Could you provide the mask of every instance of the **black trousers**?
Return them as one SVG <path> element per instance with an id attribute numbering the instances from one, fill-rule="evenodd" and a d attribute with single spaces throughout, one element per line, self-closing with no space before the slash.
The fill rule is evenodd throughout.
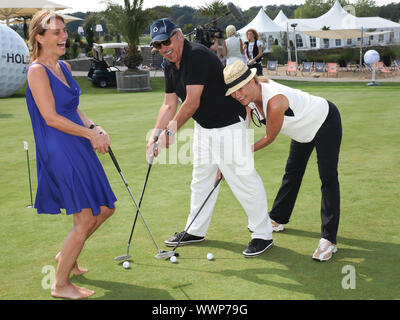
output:
<path id="1" fill-rule="evenodd" d="M 340 113 L 334 104 L 328 101 L 329 107 L 329 112 L 327 118 L 312 141 L 308 143 L 300 143 L 293 140 L 291 142 L 290 151 L 285 170 L 281 186 L 275 199 L 270 214 L 270 218 L 276 222 L 281 224 L 285 224 L 289 222 L 295 203 L 309 158 L 314 148 L 316 149 L 319 173 L 322 184 L 321 189 L 322 194 L 321 207 L 321 236 L 332 243 L 336 244 L 340 213 L 340 191 L 337 171 L 342 134 L 342 129 Z"/>
<path id="2" fill-rule="evenodd" d="M 256 75 L 258 76 L 262 76 L 263 74 L 263 69 L 261 61 L 259 62 L 257 62 L 250 66 L 249 64 L 248 67 L 249 69 L 254 68 L 256 68 L 257 72 Z"/>

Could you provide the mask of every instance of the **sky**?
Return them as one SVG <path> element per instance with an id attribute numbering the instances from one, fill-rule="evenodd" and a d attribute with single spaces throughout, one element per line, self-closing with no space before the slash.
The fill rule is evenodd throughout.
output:
<path id="1" fill-rule="evenodd" d="M 92 11 L 100 11 L 105 9 L 106 5 L 102 3 L 102 0 L 53 0 L 54 2 L 71 7 L 72 9 L 65 10 L 65 13 L 70 13 L 79 11 L 83 12 Z M 250 7 L 255 6 L 278 5 L 283 4 L 288 5 L 292 4 L 299 5 L 303 4 L 306 0 L 230 0 L 232 1 L 222 0 L 223 3 L 231 2 L 243 10 L 246 10 Z M 144 8 L 153 7 L 159 5 L 167 6 L 178 5 L 182 6 L 186 5 L 195 8 L 211 3 L 214 0 L 144 0 Z M 388 4 L 392 2 L 397 2 L 397 0 L 375 0 L 376 4 L 380 6 Z M 124 0 L 112 0 L 116 3 L 122 4 Z M 350 0 L 351 3 L 355 3 L 357 0 Z"/>

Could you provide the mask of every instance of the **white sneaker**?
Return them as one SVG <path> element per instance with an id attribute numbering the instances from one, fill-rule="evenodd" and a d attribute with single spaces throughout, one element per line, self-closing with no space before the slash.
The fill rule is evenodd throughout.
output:
<path id="1" fill-rule="evenodd" d="M 271 219 L 269 220 L 271 220 L 272 228 L 274 232 L 280 232 L 284 230 L 284 225 L 282 224 L 280 224 Z"/>
<path id="2" fill-rule="evenodd" d="M 323 261 L 327 261 L 332 257 L 333 253 L 336 253 L 338 249 L 336 245 L 327 240 L 323 238 L 321 238 L 319 242 L 318 248 L 315 251 L 312 257 L 314 260 Z"/>

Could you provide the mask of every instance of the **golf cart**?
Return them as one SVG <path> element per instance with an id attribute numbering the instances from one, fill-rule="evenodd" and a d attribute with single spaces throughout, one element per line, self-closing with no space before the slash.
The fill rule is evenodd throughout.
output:
<path id="1" fill-rule="evenodd" d="M 121 71 L 115 66 L 109 66 L 104 58 L 103 51 L 110 48 L 122 50 L 129 45 L 126 43 L 112 43 L 98 44 L 94 43 L 92 51 L 93 53 L 93 58 L 91 62 L 91 66 L 88 73 L 88 80 L 92 82 L 93 85 L 103 88 L 116 85 L 116 71 Z"/>

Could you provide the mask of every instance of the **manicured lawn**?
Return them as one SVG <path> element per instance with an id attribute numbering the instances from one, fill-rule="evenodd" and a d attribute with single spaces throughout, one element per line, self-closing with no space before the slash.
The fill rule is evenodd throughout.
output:
<path id="1" fill-rule="evenodd" d="M 113 258 L 125 253 L 129 234 L 136 211 L 124 186 L 108 155 L 99 155 L 118 200 L 116 213 L 88 241 L 79 260 L 80 264 L 90 270 L 86 275 L 73 277 L 73 282 L 97 291 L 92 299 L 205 300 L 331 299 L 400 299 L 400 278 L 397 267 L 400 256 L 399 215 L 400 181 L 400 83 L 386 83 L 379 87 L 368 87 L 363 83 L 315 83 L 287 81 L 283 83 L 329 99 L 337 105 L 341 113 L 343 125 L 343 137 L 339 169 L 341 188 L 341 218 L 338 239 L 338 253 L 328 263 L 317 263 L 310 258 L 320 238 L 320 184 L 315 154 L 311 157 L 291 221 L 284 233 L 274 234 L 275 246 L 267 253 L 255 259 L 244 259 L 241 253 L 250 240 L 245 213 L 224 181 L 222 186 L 209 231 L 203 243 L 176 249 L 180 256 L 177 264 L 155 259 L 156 250 L 141 220 L 137 224 L 131 249 L 134 262 L 131 269 L 125 271 Z M 0 227 L 0 299 L 52 299 L 46 285 L 46 266 L 56 266 L 54 258 L 72 225 L 72 218 L 64 214 L 55 216 L 39 215 L 32 209 L 25 208 L 30 202 L 26 155 L 22 141 L 28 141 L 34 196 L 36 185 L 36 169 L 34 141 L 23 88 L 13 97 L 0 99 L 0 138 L 2 150 L 0 157 Z M 144 93 L 117 93 L 116 88 L 106 89 L 93 88 L 85 78 L 77 78 L 83 91 L 80 107 L 95 122 L 101 124 L 111 137 L 113 150 L 135 197 L 139 199 L 147 168 L 145 157 L 146 135 L 154 125 L 163 96 L 164 79 L 152 79 L 152 91 Z M 163 242 L 175 232 L 184 230 L 190 199 L 191 163 L 179 164 L 155 164 L 152 169 L 142 205 L 143 212 L 159 245 L 165 250 Z M 264 182 L 270 207 L 280 185 L 288 153 L 290 140 L 282 134 L 270 147 L 255 154 L 256 167 Z M 355 289 L 344 289 L 342 283 L 347 284 L 348 268 L 355 271 Z M 207 252 L 213 252 L 216 261 L 206 261 Z M 255 140 L 263 134 L 262 129 L 255 129 Z M 189 142 L 185 140 L 178 143 L 178 149 Z M 184 128 L 189 129 L 194 126 L 191 120 Z"/>

